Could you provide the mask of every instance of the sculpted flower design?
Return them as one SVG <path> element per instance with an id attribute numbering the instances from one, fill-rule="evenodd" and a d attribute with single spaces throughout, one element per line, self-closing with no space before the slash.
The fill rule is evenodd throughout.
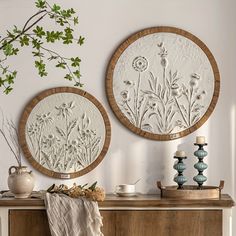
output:
<path id="1" fill-rule="evenodd" d="M 71 139 L 68 143 L 68 150 L 70 154 L 74 155 L 78 153 L 79 143 L 80 142 L 76 139 L 72 140 Z"/>
<path id="2" fill-rule="evenodd" d="M 126 90 L 125 90 L 120 93 L 123 100 L 126 101 L 128 100 L 129 96 L 129 92 Z"/>
<path id="3" fill-rule="evenodd" d="M 207 92 L 203 91 L 195 97 L 197 98 L 195 99 L 199 100 L 203 99 L 206 94 L 206 93 Z"/>
<path id="4" fill-rule="evenodd" d="M 36 115 L 35 122 L 28 124 L 27 133 L 29 139 L 31 152 L 33 152 L 36 160 L 46 168 L 55 171 L 66 173 L 73 171 L 77 171 L 91 164 L 97 157 L 101 146 L 102 136 L 98 134 L 96 130 L 92 129 L 91 118 L 85 113 L 81 115 L 76 114 L 75 102 L 62 102 L 59 106 L 55 106 L 56 112 L 52 111 L 52 115 L 56 113 L 58 117 L 54 123 L 50 112 L 43 114 Z"/>
<path id="5" fill-rule="evenodd" d="M 168 64 L 168 61 L 166 57 L 168 56 L 168 52 L 164 46 L 164 43 L 162 42 L 159 44 L 156 45 L 160 48 L 160 52 L 157 54 L 160 55 L 161 59 L 161 64 L 163 68 L 167 68 Z"/>
<path id="6" fill-rule="evenodd" d="M 146 58 L 142 56 L 137 56 L 139 57 L 136 57 L 133 61 L 132 65 L 135 71 L 136 70 L 138 72 L 144 72 L 148 67 L 148 60 Z"/>
<path id="7" fill-rule="evenodd" d="M 52 135 L 54 134 L 50 134 L 48 135 L 43 137 L 42 142 L 44 148 L 50 148 L 60 143 L 60 139 L 56 136 Z"/>
<path id="8" fill-rule="evenodd" d="M 36 119 L 40 125 L 46 125 L 52 122 L 53 120 L 51 116 L 50 112 L 44 114 L 38 115 L 37 114 L 37 119 Z"/>
<path id="9" fill-rule="evenodd" d="M 156 102 L 153 102 L 149 104 L 149 108 L 154 111 L 156 109 L 158 105 Z"/>
<path id="10" fill-rule="evenodd" d="M 40 127 L 38 123 L 33 124 L 29 125 L 28 130 L 29 135 L 32 136 L 36 136 L 39 132 L 40 131 Z"/>
<path id="11" fill-rule="evenodd" d="M 199 80 L 200 79 L 200 75 L 196 73 L 193 73 L 191 76 L 191 77 L 196 79 Z"/>
<path id="12" fill-rule="evenodd" d="M 65 103 L 64 103 L 57 107 L 58 106 L 54 107 L 59 111 L 57 115 L 60 116 L 62 116 L 64 119 L 66 116 L 70 116 L 72 114 L 72 110 L 75 106 L 74 107 L 74 102 L 71 102 L 67 104 Z"/>
<path id="13" fill-rule="evenodd" d="M 120 93 L 120 97 L 122 110 L 129 119 L 132 124 L 137 127 L 148 132 L 164 134 L 168 134 L 191 127 L 194 124 L 200 119 L 202 110 L 205 107 L 200 103 L 207 92 L 203 91 L 200 91 L 199 84 L 202 76 L 197 73 L 188 74 L 189 80 L 185 84 L 181 81 L 183 77 L 176 69 L 174 72 L 169 68 L 168 51 L 164 45 L 164 41 L 157 44 L 159 51 L 157 54 L 159 57 L 158 64 L 161 66 L 156 76 L 154 72 L 148 71 L 149 64 L 157 62 L 155 61 L 148 62 L 148 59 L 143 56 L 138 56 L 133 59 L 132 68 L 138 73 L 137 77 L 128 77 L 123 79 L 124 88 Z M 146 71 L 146 73 L 141 73 Z"/>
<path id="14" fill-rule="evenodd" d="M 134 82 L 129 80 L 125 80 L 124 83 L 126 85 L 131 87 L 135 85 L 135 83 Z"/>
<path id="15" fill-rule="evenodd" d="M 180 96 L 181 92 L 179 86 L 176 84 L 175 84 L 170 88 L 172 89 L 171 93 L 172 91 L 172 96 L 176 97 L 179 96 Z"/>
<path id="16" fill-rule="evenodd" d="M 191 75 L 190 86 L 193 87 L 197 87 L 198 86 L 198 82 L 200 79 L 200 75 L 196 74 L 198 73 L 194 73 Z"/>

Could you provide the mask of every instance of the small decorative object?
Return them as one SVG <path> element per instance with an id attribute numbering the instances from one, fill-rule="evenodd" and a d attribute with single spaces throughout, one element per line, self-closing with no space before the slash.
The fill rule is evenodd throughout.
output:
<path id="1" fill-rule="evenodd" d="M 181 150 L 177 150 L 175 154 L 175 157 L 180 157 L 181 158 L 186 157 L 186 155 L 185 151 Z"/>
<path id="2" fill-rule="evenodd" d="M 115 194 L 122 197 L 128 197 L 135 196 L 137 195 L 136 191 L 136 187 L 135 184 L 120 184 L 116 186 L 115 190 Z"/>
<path id="3" fill-rule="evenodd" d="M 201 137 L 201 136 L 196 138 L 196 143 L 193 145 L 198 146 L 198 150 L 194 152 L 194 154 L 198 159 L 198 164 L 197 162 L 194 166 L 194 168 L 198 170 L 198 175 L 194 176 L 193 180 L 198 183 L 199 190 L 200 189 L 201 189 L 203 184 L 207 179 L 207 177 L 203 175 L 203 172 L 206 168 L 207 170 L 208 165 L 207 164 L 203 162 L 204 157 L 208 155 L 207 151 L 204 150 L 204 146 L 208 145 L 205 142 L 205 137 Z"/>
<path id="4" fill-rule="evenodd" d="M 161 197 L 165 198 L 180 199 L 202 199 L 218 199 L 220 198 L 221 190 L 223 189 L 224 185 L 224 181 L 221 180 L 219 186 L 202 186 L 201 190 L 197 186 L 193 185 L 185 185 L 184 184 L 183 189 L 178 189 L 177 186 L 162 186 L 161 181 L 157 181 L 157 186 L 161 191 Z"/>
<path id="5" fill-rule="evenodd" d="M 8 186 L 12 194 L 13 193 L 16 199 L 17 198 L 25 198 L 29 197 L 34 187 L 34 183 L 35 181 L 31 171 L 27 173 L 27 168 L 26 166 L 22 166 L 21 159 L 21 150 L 20 146 L 18 142 L 18 134 L 17 129 L 13 121 L 8 119 L 4 115 L 2 111 L 1 113 L 2 123 L 0 129 L 0 133 L 6 142 L 9 148 L 13 154 L 17 162 L 18 166 L 13 166 L 9 168 Z"/>
<path id="6" fill-rule="evenodd" d="M 105 110 L 95 97 L 84 91 L 75 88 L 65 87 L 60 87 L 47 90 L 41 93 L 32 100 L 25 108 L 20 120 L 19 133 L 20 138 L 19 140 L 23 151 L 26 157 L 33 166 L 40 171 L 48 176 L 65 179 L 74 178 L 82 175 L 92 170 L 102 161 L 109 147 L 111 132 L 109 119 Z"/>
<path id="7" fill-rule="evenodd" d="M 30 196 L 33 190 L 34 186 L 34 181 L 35 183 L 34 177 L 31 170 L 29 173 L 26 166 L 13 166 L 9 168 L 8 186 L 11 192 L 14 194 L 15 198 L 26 198 Z"/>
<path id="8" fill-rule="evenodd" d="M 140 178 L 138 179 L 134 182 L 129 184 L 122 184 L 116 185 L 114 193 L 115 194 L 118 196 L 123 197 L 128 197 L 137 196 L 138 193 L 136 191 L 136 184 L 142 179 Z"/>
<path id="9" fill-rule="evenodd" d="M 205 144 L 205 137 L 203 136 L 197 136 L 196 139 L 196 144 Z"/>
<path id="10" fill-rule="evenodd" d="M 127 193 L 131 193 L 135 192 L 135 185 L 131 184 L 120 184 L 116 186 L 116 193 L 118 192 Z"/>
<path id="11" fill-rule="evenodd" d="M 180 29 L 171 27 L 156 27 L 143 30 L 131 36 L 121 44 L 112 57 L 107 70 L 106 81 L 106 86 L 107 96 L 111 107 L 118 119 L 129 129 L 135 133 L 149 139 L 160 140 L 169 140 L 179 138 L 193 132 L 205 122 L 213 111 L 218 99 L 220 86 L 220 78 L 218 68 L 215 60 L 212 54 L 205 44 L 195 36 L 190 33 Z"/>
<path id="12" fill-rule="evenodd" d="M 32 66 L 34 65 L 38 72 L 39 76 L 44 77 L 48 75 L 46 63 L 54 62 L 56 68 L 64 69 L 65 74 L 64 78 L 69 81 L 73 81 L 75 86 L 83 86 L 80 82 L 80 64 L 81 60 L 78 56 L 74 57 L 63 55 L 55 49 L 56 47 L 51 47 L 52 44 L 60 42 L 64 45 L 73 44 L 82 45 L 84 42 L 84 37 L 78 36 L 77 32 L 78 17 L 74 9 L 74 8 L 65 9 L 57 4 L 52 4 L 44 0 L 38 0 L 34 2 L 37 10 L 25 23 L 21 28 L 15 25 L 12 29 L 8 29 L 6 35 L 0 35 L 0 87 L 4 89 L 4 93 L 8 94 L 13 88 L 14 81 L 17 75 L 17 71 L 10 68 L 6 63 L 10 61 L 10 57 L 17 56 L 20 50 L 25 47 L 30 47 L 32 52 L 33 60 Z M 41 22 L 46 19 L 47 19 L 53 22 L 44 24 Z M 50 27 L 44 27 L 50 24 Z M 60 26 L 58 27 L 53 27 L 54 26 Z"/>
<path id="13" fill-rule="evenodd" d="M 187 157 L 184 151 L 176 151 L 176 153 L 174 157 L 174 158 L 178 159 L 178 162 L 173 165 L 174 169 L 178 171 L 178 174 L 174 177 L 174 181 L 178 184 L 178 189 L 183 189 L 183 185 L 186 181 L 187 183 L 187 179 L 184 175 L 183 177 L 183 172 L 186 168 L 185 164 L 183 163 L 183 159 L 186 159 Z"/>
<path id="14" fill-rule="evenodd" d="M 58 186 L 57 187 L 54 183 L 51 187 L 48 188 L 47 192 L 52 193 L 58 193 L 65 194 L 73 198 L 84 197 L 91 199 L 93 201 L 104 201 L 105 197 L 105 192 L 103 188 L 99 187 L 97 187 L 97 181 L 90 186 L 91 187 L 86 188 L 86 186 L 89 184 L 81 185 L 76 185 L 75 182 L 71 188 L 70 188 L 66 185 L 62 184 Z"/>
<path id="15" fill-rule="evenodd" d="M 161 197 L 165 198 L 188 199 L 219 199 L 222 190 L 224 186 L 224 182 L 222 179 L 220 182 L 219 187 L 213 186 L 203 186 L 203 183 L 208 179 L 203 175 L 203 171 L 207 168 L 207 164 L 202 161 L 207 154 L 207 152 L 202 148 L 208 144 L 205 141 L 205 136 L 198 136 L 194 145 L 199 146 L 198 150 L 194 152 L 194 155 L 197 156 L 199 161 L 194 166 L 198 171 L 198 175 L 193 178 L 198 184 L 198 186 L 194 185 L 182 185 L 188 180 L 183 176 L 183 172 L 186 167 L 182 160 L 187 158 L 184 151 L 176 151 L 174 158 L 178 159 L 178 163 L 175 163 L 174 168 L 178 171 L 178 175 L 173 179 L 179 186 L 162 186 L 161 181 L 157 181 L 157 186 L 161 191 Z"/>

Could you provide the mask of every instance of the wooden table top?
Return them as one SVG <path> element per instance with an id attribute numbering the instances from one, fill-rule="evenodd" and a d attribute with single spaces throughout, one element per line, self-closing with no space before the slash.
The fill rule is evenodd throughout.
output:
<path id="1" fill-rule="evenodd" d="M 227 194 L 222 194 L 219 199 L 212 199 L 190 200 L 181 200 L 161 198 L 160 195 L 155 195 L 139 194 L 134 197 L 119 197 L 113 194 L 107 194 L 105 201 L 98 203 L 100 208 L 120 208 L 124 207 L 135 208 L 177 208 L 230 208 L 234 206 L 234 202 L 232 198 Z M 0 198 L 0 207 L 4 207 L 21 206 L 21 207 L 28 206 L 44 206 L 44 202 L 43 199 L 31 198 L 24 199 L 4 198 Z"/>

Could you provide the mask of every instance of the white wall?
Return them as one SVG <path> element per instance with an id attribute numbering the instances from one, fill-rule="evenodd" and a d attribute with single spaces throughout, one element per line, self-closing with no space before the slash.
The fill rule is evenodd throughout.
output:
<path id="1" fill-rule="evenodd" d="M 208 149 L 210 155 L 206 158 L 209 165 L 207 173 L 209 185 L 218 185 L 221 179 L 225 180 L 224 192 L 232 195 L 235 199 L 236 177 L 235 145 L 236 139 L 236 95 L 235 91 L 236 85 L 235 71 L 236 51 L 236 30 L 235 26 L 236 18 L 235 10 L 236 4 L 235 0 L 164 0 L 103 0 L 95 1 L 89 0 L 83 1 L 61 0 L 56 2 L 66 7 L 73 6 L 79 13 L 80 25 L 80 32 L 86 37 L 86 43 L 82 48 L 75 47 L 69 52 L 78 52 L 82 59 L 82 70 L 84 89 L 95 96 L 105 107 L 110 117 L 112 128 L 112 138 L 109 150 L 105 158 L 97 168 L 80 178 L 64 182 L 70 184 L 74 182 L 80 183 L 91 182 L 98 180 L 99 184 L 105 188 L 107 192 L 112 192 L 116 184 L 126 182 L 132 182 L 141 177 L 142 181 L 137 186 L 139 192 L 157 192 L 156 185 L 156 180 L 162 180 L 164 184 L 171 184 L 174 173 L 172 166 L 174 161 L 172 155 L 179 145 L 188 152 L 188 170 L 186 174 L 190 180 L 195 173 L 192 165 L 196 160 L 193 155 L 194 148 L 193 144 L 196 135 L 205 135 L 209 144 Z M 202 41 L 206 43 L 215 57 L 221 74 L 221 91 L 219 100 L 215 110 L 210 118 L 200 129 L 186 137 L 173 141 L 161 142 L 147 140 L 132 133 L 117 121 L 109 106 L 105 94 L 104 80 L 106 68 L 109 60 L 116 47 L 127 37 L 131 34 L 146 27 L 159 26 L 177 26 L 188 31 L 199 37 Z M 0 105 L 6 113 L 12 116 L 17 123 L 22 111 L 27 102 L 40 91 L 57 86 L 70 86 L 70 84 L 62 79 L 62 74 L 52 68 L 48 78 L 40 79 L 36 73 L 30 55 L 27 50 L 11 62 L 20 70 L 13 92 L 7 96 L 0 93 Z M 25 21 L 34 11 L 34 5 L 32 0 L 0 0 L 0 35 L 7 28 L 14 24 L 22 25 Z M 4 141 L 0 138 L 0 189 L 7 189 L 8 168 L 16 163 Z M 62 181 L 49 178 L 34 170 L 37 180 L 36 189 L 45 189 L 54 182 L 61 183 Z M 30 164 L 24 159 L 25 164 L 31 168 Z M 232 221 L 236 221 L 236 213 Z M 63 46 L 59 49 L 63 52 Z"/>

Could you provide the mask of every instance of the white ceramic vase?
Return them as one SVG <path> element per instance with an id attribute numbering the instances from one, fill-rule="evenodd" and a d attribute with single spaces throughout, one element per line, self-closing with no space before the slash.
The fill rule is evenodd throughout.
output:
<path id="1" fill-rule="evenodd" d="M 8 186 L 10 191 L 14 194 L 15 198 L 25 198 L 29 197 L 33 190 L 35 181 L 35 180 L 31 170 L 29 173 L 26 166 L 13 166 L 9 168 Z"/>

